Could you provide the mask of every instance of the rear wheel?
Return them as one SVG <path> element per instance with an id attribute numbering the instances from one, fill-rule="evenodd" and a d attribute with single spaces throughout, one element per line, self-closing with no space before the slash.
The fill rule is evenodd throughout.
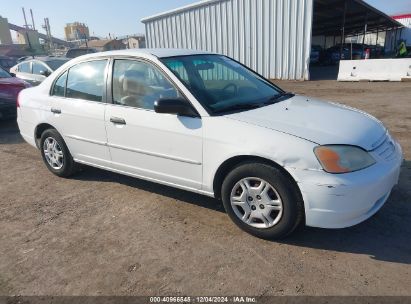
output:
<path id="1" fill-rule="evenodd" d="M 68 177 L 74 174 L 77 170 L 77 165 L 74 161 L 63 139 L 59 133 L 54 129 L 46 129 L 42 134 L 40 141 L 40 148 L 43 160 L 50 171 L 54 174 L 61 177 Z"/>
<path id="2" fill-rule="evenodd" d="M 243 163 L 230 172 L 225 179 L 222 186 L 222 198 L 225 209 L 230 217 L 240 228 L 249 233 L 261 238 L 271 239 L 282 238 L 289 234 L 296 228 L 303 218 L 304 211 L 302 199 L 298 189 L 294 182 L 285 174 L 277 168 L 263 163 Z"/>

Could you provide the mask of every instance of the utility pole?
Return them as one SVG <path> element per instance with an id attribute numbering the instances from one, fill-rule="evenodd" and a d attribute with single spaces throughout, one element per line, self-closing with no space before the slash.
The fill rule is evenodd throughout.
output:
<path id="1" fill-rule="evenodd" d="M 365 35 L 366 36 L 368 24 L 368 14 L 367 12 L 365 16 L 364 27 L 363 37 L 362 44 L 362 51 L 364 54 Z"/>
<path id="2" fill-rule="evenodd" d="M 32 29 L 35 30 L 36 30 L 35 25 L 33 14 L 33 12 L 31 8 L 30 11 L 32 22 Z"/>
<path id="3" fill-rule="evenodd" d="M 339 59 L 341 60 L 342 55 L 343 51 L 343 47 L 345 36 L 345 26 L 346 22 L 347 4 L 347 0 L 345 0 L 344 3 L 344 8 L 342 24 L 341 31 L 341 39 L 340 52 Z"/>
<path id="4" fill-rule="evenodd" d="M 48 18 L 44 18 L 44 25 L 42 26 L 45 30 L 49 41 L 49 45 L 50 53 L 53 49 L 53 47 L 51 31 L 50 27 L 49 20 Z"/>
<path id="5" fill-rule="evenodd" d="M 22 10 L 24 18 L 25 24 L 25 28 L 28 29 L 28 26 L 26 16 L 24 7 L 22 7 Z"/>

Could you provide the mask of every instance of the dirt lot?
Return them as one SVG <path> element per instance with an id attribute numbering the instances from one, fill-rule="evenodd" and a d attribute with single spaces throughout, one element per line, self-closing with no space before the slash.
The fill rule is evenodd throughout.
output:
<path id="1" fill-rule="evenodd" d="M 220 205 L 209 198 L 91 168 L 87 168 L 73 179 L 63 179 L 53 176 L 42 163 L 39 152 L 22 141 L 14 123 L 0 123 L 0 295 L 352 295 L 411 295 L 411 97 L 411 83 L 337 83 L 333 81 L 313 82 L 279 82 L 281 86 L 290 91 L 337 101 L 365 110 L 382 120 L 403 145 L 406 159 L 399 184 L 382 210 L 374 217 L 358 226 L 341 230 L 327 230 L 301 227 L 294 235 L 281 243 L 261 240 L 242 232 L 230 221 Z"/>

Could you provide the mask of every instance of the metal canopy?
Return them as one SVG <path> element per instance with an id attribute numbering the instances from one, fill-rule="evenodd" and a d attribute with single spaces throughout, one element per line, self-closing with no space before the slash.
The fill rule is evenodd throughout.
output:
<path id="1" fill-rule="evenodd" d="M 366 24 L 366 31 L 369 32 L 385 31 L 390 29 L 402 27 L 402 24 L 401 24 L 387 15 L 361 0 L 314 0 L 313 27 L 312 32 L 314 36 L 326 35 L 327 36 L 339 36 L 342 34 L 342 30 L 344 27 L 344 36 L 351 36 L 359 33 L 363 33 Z"/>

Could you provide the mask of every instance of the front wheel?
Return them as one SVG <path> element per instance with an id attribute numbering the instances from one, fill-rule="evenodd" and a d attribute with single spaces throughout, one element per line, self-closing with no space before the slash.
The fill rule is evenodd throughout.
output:
<path id="1" fill-rule="evenodd" d="M 61 177 L 68 177 L 74 174 L 77 170 L 77 165 L 74 161 L 61 135 L 54 129 L 49 129 L 44 131 L 41 137 L 40 142 L 40 148 L 42 157 L 44 162 L 49 170 L 54 174 Z"/>
<path id="2" fill-rule="evenodd" d="M 268 239 L 276 239 L 284 237 L 289 234 L 296 228 L 303 218 L 304 210 L 302 199 L 298 189 L 294 182 L 285 174 L 275 167 L 262 163 L 243 163 L 230 172 L 225 179 L 222 186 L 222 200 L 226 211 L 235 224 L 245 231 L 258 237 Z"/>

